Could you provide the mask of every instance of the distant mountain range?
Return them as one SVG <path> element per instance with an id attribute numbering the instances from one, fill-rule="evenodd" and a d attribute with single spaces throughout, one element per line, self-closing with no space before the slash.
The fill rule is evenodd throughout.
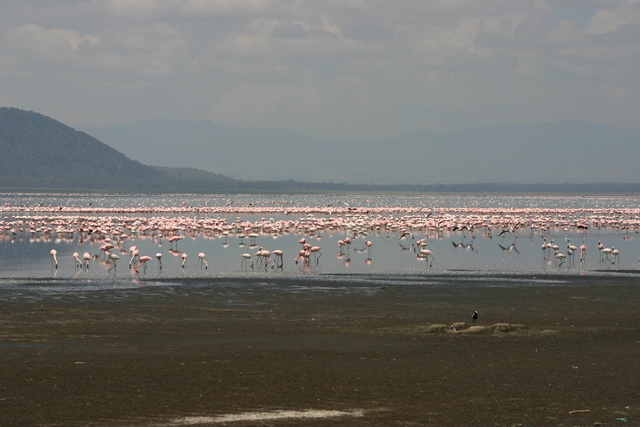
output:
<path id="1" fill-rule="evenodd" d="M 273 130 L 228 126 L 207 121 L 195 122 L 171 120 L 146 120 L 128 126 L 101 128 L 84 128 L 87 132 L 133 159 L 148 164 L 177 167 L 187 166 L 235 177 L 260 180 L 287 180 L 360 184 L 420 184 L 518 183 L 523 184 L 640 182 L 640 130 L 609 127 L 582 121 L 497 126 L 442 133 L 423 131 L 379 141 L 339 141 L 314 139 L 291 130 Z"/>
<path id="2" fill-rule="evenodd" d="M 74 190 L 210 192 L 214 193 L 255 192 L 441 192 L 525 191 L 548 192 L 640 192 L 640 176 L 636 165 L 640 131 L 612 128 L 581 122 L 496 127 L 441 134 L 426 132 L 408 135 L 385 141 L 323 141 L 310 138 L 289 130 L 270 130 L 225 126 L 209 122 L 190 122 L 166 120 L 149 120 L 130 126 L 87 130 L 102 140 L 38 113 L 5 107 L 0 107 L 0 189 L 5 191 L 26 190 Z"/>

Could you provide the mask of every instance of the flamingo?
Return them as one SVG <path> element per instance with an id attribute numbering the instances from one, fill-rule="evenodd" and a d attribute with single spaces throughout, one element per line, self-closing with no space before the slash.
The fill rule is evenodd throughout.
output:
<path id="1" fill-rule="evenodd" d="M 74 261 L 75 259 L 75 264 L 76 268 L 80 267 L 82 266 L 82 262 L 79 257 L 79 254 L 76 252 L 74 252 L 73 255 Z"/>
<path id="2" fill-rule="evenodd" d="M 111 251 L 115 246 L 113 244 L 109 243 L 106 243 L 101 246 L 100 245 L 100 250 L 104 252 L 103 253 L 104 258 L 107 258 Z"/>
<path id="3" fill-rule="evenodd" d="M 403 232 L 399 237 L 400 241 L 401 240 L 407 236 L 409 236 L 413 241 L 414 237 L 413 234 L 411 232 L 407 231 L 405 232 Z"/>
<path id="4" fill-rule="evenodd" d="M 604 248 L 604 246 L 601 242 L 600 239 L 597 244 L 598 249 L 600 253 L 600 259 L 602 260 L 603 257 L 602 252 Z"/>
<path id="5" fill-rule="evenodd" d="M 368 240 L 364 242 L 365 246 L 366 246 L 368 251 L 369 257 L 370 259 L 371 252 L 372 242 Z"/>
<path id="6" fill-rule="evenodd" d="M 133 265 L 135 260 L 139 255 L 139 251 L 136 246 L 132 246 L 130 249 L 130 251 L 131 257 L 129 263 L 129 268 L 131 269 Z"/>
<path id="7" fill-rule="evenodd" d="M 260 264 L 265 261 L 265 268 L 273 261 L 271 257 L 271 251 L 266 250 L 261 247 L 260 247 L 258 251 L 254 255 L 259 258 L 258 260 L 258 264 Z"/>
<path id="8" fill-rule="evenodd" d="M 196 269 L 199 263 L 200 264 L 202 270 L 202 266 L 204 266 L 205 269 L 208 269 L 208 263 L 205 259 L 205 253 L 201 252 L 198 255 L 198 260 L 196 264 Z"/>
<path id="9" fill-rule="evenodd" d="M 89 267 L 89 261 L 93 259 L 99 257 L 96 255 L 94 256 L 87 252 L 84 252 L 83 257 L 85 268 L 88 269 Z"/>
<path id="10" fill-rule="evenodd" d="M 162 253 L 156 253 L 156 255 L 155 255 L 158 261 L 158 265 L 159 269 L 162 269 Z"/>
<path id="11" fill-rule="evenodd" d="M 612 255 L 615 260 L 612 263 L 612 264 L 616 262 L 619 258 L 619 250 L 613 247 L 612 248 Z"/>
<path id="12" fill-rule="evenodd" d="M 52 266 L 53 264 L 55 265 L 55 269 L 59 268 L 58 267 L 57 255 L 57 251 L 55 249 L 51 249 L 50 254 L 52 258 Z"/>
<path id="13" fill-rule="evenodd" d="M 138 262 L 138 263 L 135 268 L 136 273 L 138 272 L 141 265 L 143 265 L 143 272 L 146 272 L 147 266 L 147 262 L 151 260 L 152 258 L 149 256 L 145 256 L 147 255 L 139 257 Z"/>
<path id="14" fill-rule="evenodd" d="M 567 252 L 572 258 L 572 260 L 573 262 L 574 254 L 578 249 L 579 248 L 572 244 L 570 238 L 567 243 Z"/>
<path id="15" fill-rule="evenodd" d="M 586 248 L 587 248 L 585 244 L 583 244 L 579 247 L 580 251 L 580 262 L 584 262 L 586 259 Z"/>
<path id="16" fill-rule="evenodd" d="M 110 254 L 109 252 L 108 259 L 113 263 L 112 267 L 110 267 L 108 271 L 110 271 L 113 269 L 115 272 L 117 265 L 117 260 L 121 259 L 120 258 L 117 254 L 111 252 Z"/>
<path id="17" fill-rule="evenodd" d="M 428 262 L 429 262 L 429 257 L 431 257 L 431 262 L 429 263 L 429 267 L 431 267 L 432 263 L 435 258 L 435 256 L 431 250 L 427 249 L 420 249 L 420 251 L 417 258 L 424 259 Z"/>
<path id="18" fill-rule="evenodd" d="M 298 254 L 298 255 L 295 260 L 295 263 L 298 264 L 300 258 L 302 260 L 304 264 L 308 264 L 309 260 L 310 253 L 308 250 L 302 249 L 301 249 Z"/>
<path id="19" fill-rule="evenodd" d="M 309 248 L 309 252 L 312 254 L 315 254 L 316 258 L 316 263 L 320 262 L 319 261 L 319 259 L 322 255 L 321 249 L 323 249 L 319 246 L 311 246 L 313 247 Z M 319 256 L 317 255 L 318 253 L 319 255 Z"/>
<path id="20" fill-rule="evenodd" d="M 241 264 L 241 269 L 243 266 L 243 264 L 246 268 L 246 263 L 247 265 L 250 260 L 251 262 L 251 267 L 253 269 L 254 264 L 251 260 L 251 254 L 247 253 L 242 253 L 244 254 L 241 254 L 242 259 Z"/>
<path id="21" fill-rule="evenodd" d="M 514 239 L 517 238 L 517 229 L 521 226 L 521 222 L 519 222 L 514 225 L 510 225 L 502 230 L 499 234 L 500 237 L 502 237 L 506 234 L 512 234 L 514 237 Z"/>
<path id="22" fill-rule="evenodd" d="M 273 253 L 276 258 L 280 260 L 280 263 L 274 262 L 279 268 L 282 268 L 283 266 L 284 261 L 283 258 L 284 254 L 282 250 L 276 249 L 278 250 L 274 250 Z"/>
<path id="23" fill-rule="evenodd" d="M 175 242 L 176 242 L 175 248 L 177 251 L 178 243 L 181 239 L 182 241 L 182 237 L 178 236 L 173 236 L 169 238 L 170 248 L 174 241 Z"/>
<path id="24" fill-rule="evenodd" d="M 555 258 L 559 260 L 559 266 L 561 266 L 564 262 L 565 259 L 567 255 L 562 253 L 560 253 L 556 251 L 554 254 Z"/>
<path id="25" fill-rule="evenodd" d="M 187 255 L 186 253 L 182 253 L 181 255 L 182 261 L 182 268 L 184 269 L 186 265 L 186 261 L 188 256 Z"/>

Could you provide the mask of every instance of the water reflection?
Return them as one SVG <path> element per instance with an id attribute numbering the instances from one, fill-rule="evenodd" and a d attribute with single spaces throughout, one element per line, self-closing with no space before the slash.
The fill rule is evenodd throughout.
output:
<path id="1" fill-rule="evenodd" d="M 0 243 L 0 277 L 37 277 L 99 279 L 105 278 L 202 277 L 235 274 L 293 275 L 355 273 L 360 274 L 391 274 L 458 271 L 553 272 L 637 270 L 640 247 L 636 238 L 639 228 L 638 197 L 598 197 L 416 196 L 329 196 L 121 195 L 32 195 L 0 194 L 3 216 Z"/>

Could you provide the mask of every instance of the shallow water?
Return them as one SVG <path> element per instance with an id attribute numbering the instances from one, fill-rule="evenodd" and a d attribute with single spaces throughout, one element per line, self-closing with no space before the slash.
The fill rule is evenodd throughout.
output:
<path id="1" fill-rule="evenodd" d="M 266 287 L 291 279 L 325 276 L 354 285 L 360 282 L 384 286 L 390 283 L 419 281 L 429 284 L 429 277 L 528 275 L 633 274 L 640 272 L 639 197 L 462 196 L 450 195 L 404 197 L 388 196 L 340 196 L 156 195 L 30 194 L 1 194 L 0 199 L 3 231 L 0 235 L 0 286 L 6 291 L 20 289 L 19 294 L 73 292 L 82 298 L 85 291 L 122 290 L 149 287 L 168 290 L 178 284 L 226 283 L 241 284 L 246 280 L 263 279 Z M 256 238 L 240 237 L 239 227 L 225 234 L 210 228 L 177 230 L 182 240 L 169 243 L 167 232 L 137 231 L 121 242 L 107 234 L 56 231 L 58 221 L 70 223 L 96 219 L 113 221 L 121 228 L 127 222 L 146 223 L 159 217 L 186 220 L 191 223 L 250 224 L 289 222 L 292 228 L 276 232 L 256 227 Z M 515 233 L 501 233 L 505 227 L 497 225 L 466 229 L 394 226 L 396 220 L 402 224 L 418 224 L 437 221 L 470 221 L 478 218 L 505 223 L 520 217 L 539 218 L 522 223 Z M 541 251 L 541 244 L 552 241 L 566 254 L 568 243 L 587 248 L 584 260 L 580 261 L 578 252 L 559 261 L 551 250 Z M 254 255 L 260 248 L 284 251 L 282 266 L 271 263 L 266 266 Z M 129 248 L 134 245 L 152 259 L 135 271 L 129 267 Z M 115 267 L 100 249 L 106 239 L 112 239 L 116 247 L 112 251 L 120 257 Z M 303 237 L 309 244 L 322 249 L 305 260 L 297 257 Z M 85 266 L 77 266 L 72 256 L 73 252 L 99 255 Z M 35 223 L 38 217 L 47 217 L 48 231 L 34 231 L 20 225 Z M 597 248 L 598 241 L 621 252 L 618 257 L 603 257 Z M 420 257 L 416 243 L 423 238 L 435 258 Z M 319 226 L 335 218 L 339 218 L 341 226 Z M 201 264 L 197 255 L 205 252 L 208 269 Z M 57 252 L 58 267 L 54 266 L 50 252 L 54 248 Z M 351 245 L 337 246 L 346 236 L 352 239 Z M 589 224 L 588 229 L 572 226 L 582 221 Z M 516 285 L 517 281 L 502 278 L 504 284 Z M 250 253 L 251 260 L 243 262 L 242 253 Z M 162 253 L 162 269 L 154 256 Z M 182 254 L 188 255 L 184 268 Z"/>

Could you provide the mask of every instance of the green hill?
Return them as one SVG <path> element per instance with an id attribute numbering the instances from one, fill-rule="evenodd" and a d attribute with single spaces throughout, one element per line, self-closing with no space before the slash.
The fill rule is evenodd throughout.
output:
<path id="1" fill-rule="evenodd" d="M 0 115 L 0 188 L 9 189 L 59 189 L 158 190 L 156 191 L 203 189 L 214 191 L 225 191 L 237 189 L 241 186 L 239 181 L 211 173 L 192 169 L 173 169 L 148 166 L 132 160 L 105 144 L 85 133 L 77 131 L 53 119 L 37 113 L 11 108 L 1 107 Z"/>

